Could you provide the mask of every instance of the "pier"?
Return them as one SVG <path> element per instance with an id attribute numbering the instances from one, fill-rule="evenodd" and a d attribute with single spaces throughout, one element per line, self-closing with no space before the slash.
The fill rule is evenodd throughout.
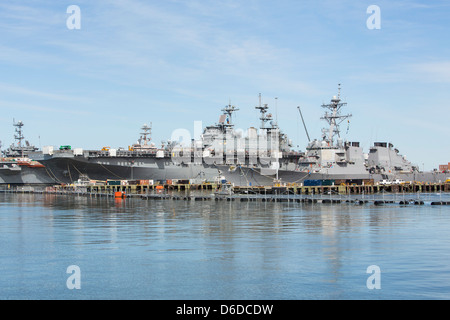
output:
<path id="1" fill-rule="evenodd" d="M 363 205 L 368 204 L 379 206 L 391 204 L 405 205 L 424 205 L 423 195 L 434 193 L 450 193 L 450 182 L 443 183 L 412 183 L 393 185 L 358 185 L 318 186 L 288 185 L 260 186 L 236 186 L 213 183 L 191 184 L 124 185 L 61 185 L 36 187 L 30 186 L 0 186 L 0 193 L 72 195 L 99 198 L 103 197 L 117 199 L 136 198 L 145 200 L 200 201 L 229 201 L 252 202 L 277 202 L 311 204 L 348 204 Z M 426 203 L 432 205 L 450 205 L 450 201 L 434 201 Z"/>
<path id="2" fill-rule="evenodd" d="M 414 183 L 391 185 L 342 185 L 320 186 L 304 186 L 300 184 L 292 184 L 268 186 L 239 186 L 225 185 L 218 183 L 186 184 L 168 184 L 146 185 L 93 185 L 83 186 L 63 185 L 50 188 L 50 190 L 61 191 L 63 192 L 68 190 L 81 189 L 88 193 L 106 193 L 123 192 L 127 194 L 147 194 L 155 192 L 178 192 L 209 191 L 214 192 L 222 190 L 226 187 L 234 194 L 276 195 L 281 195 L 285 194 L 294 195 L 313 195 L 328 194 L 351 195 L 363 195 L 389 193 L 427 193 L 450 192 L 450 183 L 440 182 L 442 183 Z"/>
<path id="3" fill-rule="evenodd" d="M 326 194 L 356 195 L 361 194 L 399 193 L 423 193 L 446 192 L 450 192 L 450 183 L 440 182 L 442 183 L 420 183 L 381 185 L 375 185 L 371 184 L 367 185 L 344 185 L 322 186 L 313 186 L 291 185 L 282 186 L 246 187 L 234 187 L 233 191 L 238 194 L 252 192 L 250 193 L 263 194 L 280 194 L 284 193 L 309 195 Z"/>
<path id="4" fill-rule="evenodd" d="M 60 185 L 35 187 L 30 185 L 20 186 L 0 186 L 0 191 L 9 191 L 24 192 L 36 190 L 42 190 L 48 193 L 65 193 L 77 191 L 90 194 L 112 194 L 116 192 L 123 192 L 130 195 L 138 195 L 154 193 L 181 192 L 207 191 L 216 192 L 227 188 L 233 194 L 278 195 L 288 194 L 291 195 L 317 195 L 326 194 L 349 195 L 363 195 L 389 193 L 395 194 L 412 193 L 429 193 L 450 192 L 450 182 L 442 182 L 438 183 L 412 183 L 384 185 L 339 185 L 317 186 L 304 186 L 300 184 L 288 184 L 268 186 L 235 186 L 228 184 L 212 183 L 190 184 L 166 184 L 144 185 L 135 184 L 131 185 L 108 185 L 104 184 L 84 185 Z"/>

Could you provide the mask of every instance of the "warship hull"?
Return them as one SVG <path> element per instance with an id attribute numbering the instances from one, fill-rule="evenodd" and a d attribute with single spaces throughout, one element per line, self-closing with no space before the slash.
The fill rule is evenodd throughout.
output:
<path id="1" fill-rule="evenodd" d="M 12 185 L 54 185 L 56 182 L 49 174 L 45 168 L 32 168 L 25 166 L 19 167 L 4 167 L 0 168 L 0 184 L 7 185 L 5 184 Z"/>
<path id="2" fill-rule="evenodd" d="M 177 180 L 188 180 L 193 183 L 220 181 L 224 180 L 237 186 L 265 186 L 272 185 L 276 182 L 303 184 L 309 180 L 326 180 L 333 184 L 348 183 L 376 183 L 386 179 L 392 181 L 396 179 L 413 182 L 434 183 L 445 181 L 447 175 L 439 172 L 421 172 L 407 173 L 403 172 L 392 174 L 372 174 L 368 172 L 352 173 L 313 173 L 297 171 L 292 169 L 266 169 L 255 166 L 241 166 L 197 164 L 176 164 L 170 159 L 140 158 L 134 158 L 132 165 L 130 158 L 112 157 L 100 159 L 81 157 L 51 157 L 46 160 L 39 160 L 46 167 L 27 175 L 23 173 L 9 174 L 18 177 L 14 180 L 9 178 L 7 183 L 39 183 L 43 184 L 58 183 L 71 184 L 84 177 L 94 180 L 104 181 L 109 180 L 152 180 L 156 181 Z M 0 170 L 0 179 L 5 176 Z"/>
<path id="3" fill-rule="evenodd" d="M 94 180 L 106 181 L 107 180 L 152 180 L 156 181 L 177 180 L 188 180 L 192 183 L 200 183 L 204 181 L 212 182 L 225 180 L 238 186 L 257 185 L 272 185 L 274 180 L 273 175 L 266 175 L 256 168 L 240 167 L 232 171 L 230 170 L 230 166 L 221 166 L 213 164 L 178 164 L 169 159 L 141 158 L 135 158 L 132 165 L 129 158 L 112 157 L 99 160 L 98 158 L 74 157 L 53 157 L 45 160 L 40 158 L 39 162 L 44 164 L 50 175 L 56 183 L 70 184 L 75 182 L 84 177 Z"/>
<path id="4" fill-rule="evenodd" d="M 206 180 L 211 181 L 219 176 L 219 172 L 218 168 L 212 165 L 178 165 L 169 160 L 149 158 L 135 159 L 131 160 L 126 158 L 105 158 L 101 160 L 83 157 L 57 157 L 44 160 L 40 160 L 58 183 L 64 183 L 68 184 L 73 183 L 82 177 L 87 177 L 92 180 L 99 180 L 103 181 L 110 180 L 152 180 L 159 181 L 176 179 L 191 180 Z M 131 161 L 136 163 L 130 164 Z"/>

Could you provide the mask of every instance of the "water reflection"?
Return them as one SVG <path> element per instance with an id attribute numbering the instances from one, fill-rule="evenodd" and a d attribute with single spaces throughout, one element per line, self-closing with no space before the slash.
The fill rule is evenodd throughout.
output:
<path id="1" fill-rule="evenodd" d="M 13 244 L 3 249 L 5 268 L 28 270 L 37 263 L 41 266 L 52 261 L 56 269 L 60 264 L 76 262 L 99 271 L 92 271 L 97 277 L 91 282 L 96 284 L 120 281 L 121 287 L 134 288 L 134 297 L 141 298 L 245 299 L 346 298 L 361 298 L 369 294 L 365 289 L 366 267 L 372 264 L 383 264 L 383 270 L 390 266 L 392 271 L 405 263 L 421 266 L 420 252 L 430 253 L 425 237 L 431 237 L 429 229 L 438 237 L 434 242 L 450 243 L 446 230 L 450 223 L 447 207 L 417 206 L 404 207 L 395 205 L 381 207 L 370 204 L 359 206 L 351 203 L 331 204 L 316 204 L 265 202 L 154 200 L 78 197 L 55 195 L 0 195 L 0 231 L 2 242 Z M 432 246 L 435 251 L 431 261 L 439 261 L 448 248 Z M 151 289 L 139 286 L 142 281 L 135 278 L 141 278 L 152 284 Z M 448 264 L 442 263 L 438 272 L 450 272 Z M 29 255 L 36 257 L 33 261 L 26 260 Z M 103 292 L 96 292 L 96 297 L 102 297 Z M 390 283 L 400 283 L 394 277 Z"/>
<path id="2" fill-rule="evenodd" d="M 55 226 L 67 226 L 75 230 L 88 230 L 95 227 L 98 232 L 103 229 L 112 230 L 116 239 L 118 231 L 127 232 L 142 239 L 149 238 L 162 234 L 199 235 L 224 239 L 264 234 L 275 235 L 285 233 L 320 235 L 324 237 L 332 238 L 348 233 L 355 235 L 368 231 L 378 233 L 388 232 L 391 228 L 409 222 L 411 217 L 409 213 L 424 209 L 417 207 L 411 207 L 407 210 L 399 210 L 399 206 L 377 207 L 372 205 L 358 206 L 350 204 L 336 204 L 332 205 L 292 203 L 223 201 L 180 201 L 170 200 L 158 201 L 154 200 L 101 198 L 25 194 L 10 196 L 16 208 L 32 208 L 38 206 L 45 208 L 45 219 Z"/>

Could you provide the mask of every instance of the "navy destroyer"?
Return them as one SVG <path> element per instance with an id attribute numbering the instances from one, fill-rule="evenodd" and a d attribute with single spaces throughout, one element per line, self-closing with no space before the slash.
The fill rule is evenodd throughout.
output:
<path id="1" fill-rule="evenodd" d="M 264 185 L 273 181 L 284 183 L 294 183 L 314 185 L 327 184 L 351 184 L 378 183 L 382 181 L 410 181 L 433 182 L 445 181 L 445 174 L 437 172 L 420 172 L 418 166 L 413 164 L 395 148 L 392 143 L 384 142 L 375 142 L 368 153 L 364 153 L 360 143 L 355 141 L 344 141 L 341 136 L 340 124 L 351 118 L 352 114 L 342 114 L 342 110 L 347 104 L 341 100 L 340 95 L 341 88 L 339 84 L 338 96 L 333 96 L 329 104 L 321 104 L 326 113 L 320 118 L 328 124 L 322 131 L 321 139 L 311 140 L 305 125 L 305 129 L 309 142 L 304 153 L 293 153 L 285 148 L 280 148 L 280 160 L 271 174 L 263 168 L 240 166 L 238 171 L 231 170 L 225 166 L 219 166 L 229 179 L 232 175 L 235 182 L 240 176 L 239 183 L 243 181 L 249 183 L 250 179 L 246 180 L 242 178 L 250 177 L 259 184 Z M 278 128 L 273 126 L 268 129 L 262 123 L 261 130 L 273 130 Z M 301 116 L 304 123 L 300 107 L 298 107 Z M 265 119 L 263 115 L 260 119 Z"/>
<path id="2" fill-rule="evenodd" d="M 348 183 L 364 184 L 395 180 L 433 182 L 444 181 L 446 177 L 438 172 L 419 172 L 418 166 L 412 164 L 389 142 L 376 142 L 365 154 L 359 142 L 342 140 L 340 125 L 352 116 L 348 114 L 341 114 L 347 103 L 341 102 L 339 85 L 338 95 L 333 97 L 329 104 L 322 104 L 325 112 L 322 118 L 327 124 L 320 139 L 309 140 L 305 153 L 292 150 L 292 142 L 280 129 L 276 120 L 269 111 L 268 104 L 261 104 L 261 94 L 256 108 L 259 112 L 260 127 L 250 127 L 245 131 L 235 129 L 233 121 L 234 115 L 238 108 L 230 104 L 224 107 L 217 123 L 204 128 L 200 138 L 196 140 L 186 139 L 181 143 L 169 140 L 158 147 L 151 141 L 152 124 L 141 127 L 140 139 L 127 149 L 106 147 L 100 150 L 87 150 L 65 146 L 58 148 L 50 146 L 28 152 L 29 157 L 45 166 L 46 175 L 44 180 L 50 179 L 56 183 L 71 184 L 81 179 L 102 180 L 151 180 L 156 181 L 179 180 L 191 183 L 200 183 L 206 181 L 226 181 L 238 186 L 257 185 L 270 185 L 284 183 L 296 183 L 300 184 L 323 183 L 337 184 Z"/>

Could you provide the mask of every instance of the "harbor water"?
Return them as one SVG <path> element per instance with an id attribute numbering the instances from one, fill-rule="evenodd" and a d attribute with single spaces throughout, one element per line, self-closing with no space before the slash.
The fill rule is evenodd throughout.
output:
<path id="1" fill-rule="evenodd" d="M 360 205 L 343 201 L 337 204 L 324 204 L 288 202 L 194 201 L 97 198 L 83 196 L 38 194 L 16 194 L 0 193 L 0 299 L 88 299 L 211 300 L 384 299 L 450 299 L 450 206 L 430 205 L 434 201 L 450 201 L 450 194 L 392 195 L 377 195 L 379 199 L 389 197 L 396 202 L 378 206 L 371 201 Z M 402 197 L 424 200 L 424 205 L 398 205 Z M 79 287 L 70 287 L 72 279 Z"/>

